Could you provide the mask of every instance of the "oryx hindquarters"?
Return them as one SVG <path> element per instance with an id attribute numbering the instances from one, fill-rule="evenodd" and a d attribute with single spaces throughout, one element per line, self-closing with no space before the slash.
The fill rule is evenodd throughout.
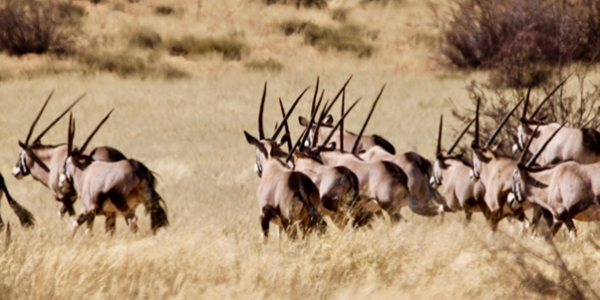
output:
<path id="1" fill-rule="evenodd" d="M 5 181 L 1 173 L 0 175 L 0 201 L 2 196 L 2 192 L 4 192 L 10 207 L 18 218 L 20 222 L 23 227 L 33 227 L 35 224 L 35 219 L 31 213 L 26 209 L 22 207 L 19 203 L 12 198 L 6 186 Z M 4 230 L 4 223 L 0 216 L 0 230 Z"/>

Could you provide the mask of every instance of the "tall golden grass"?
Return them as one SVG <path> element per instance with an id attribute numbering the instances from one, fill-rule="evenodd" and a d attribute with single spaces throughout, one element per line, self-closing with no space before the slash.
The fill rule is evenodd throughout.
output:
<path id="1" fill-rule="evenodd" d="M 595 224 L 578 224 L 580 239 L 573 245 L 562 231 L 555 239 L 555 246 L 520 235 L 520 225 L 504 221 L 492 237 L 481 215 L 465 226 L 462 213 L 447 216 L 443 223 L 437 218 L 424 218 L 403 210 L 406 221 L 392 228 L 385 220 L 377 220 L 371 228 L 348 233 L 331 227 L 325 235 L 290 241 L 284 237 L 279 244 L 274 235 L 263 248 L 255 193 L 259 180 L 253 173 L 255 149 L 246 143 L 241 130 L 256 132 L 256 115 L 264 80 L 269 84 L 265 121 L 267 129 L 279 119 L 278 96 L 288 103 L 319 76 L 329 96 L 353 73 L 347 96 L 364 98 L 347 122 L 346 128 L 357 131 L 382 83 L 389 83 L 367 131 L 384 135 L 401 151 L 416 150 L 432 159 L 436 140 L 438 114 L 450 114 L 451 105 L 443 99 L 452 97 L 457 105 L 468 105 L 464 85 L 480 74 L 466 75 L 438 69 L 430 58 L 435 52 L 421 37 L 436 37 L 426 26 L 428 11 L 420 1 L 409 1 L 399 6 L 351 6 L 349 18 L 382 32 L 374 43 L 378 52 L 366 60 L 350 54 L 319 51 L 281 33 L 276 26 L 283 19 L 300 16 L 323 24 L 331 22 L 328 11 L 300 10 L 285 6 L 264 6 L 258 1 L 240 0 L 204 1 L 198 21 L 195 11 L 196 1 L 152 1 L 136 3 L 107 1 L 97 6 L 76 0 L 90 11 L 85 27 L 88 39 L 105 36 L 109 45 L 99 44 L 110 52 L 127 43 L 122 32 L 126 26 L 140 24 L 153 27 L 163 35 L 202 33 L 228 34 L 232 31 L 243 31 L 252 48 L 249 59 L 275 58 L 285 66 L 279 73 L 257 72 L 244 67 L 244 61 L 224 61 L 216 55 L 190 59 L 165 55 L 161 58 L 189 72 L 193 77 L 177 80 L 123 78 L 107 73 L 67 73 L 23 76 L 23 72 L 54 61 L 47 57 L 0 57 L 0 68 L 14 72 L 12 79 L 0 82 L 0 169 L 13 196 L 37 217 L 36 229 L 25 231 L 3 201 L 0 213 L 12 226 L 12 240 L 7 249 L 0 249 L 0 299 L 157 299 L 244 298 L 284 299 L 459 298 L 570 298 L 578 295 L 594 298 L 593 290 L 600 291 L 598 228 Z M 104 236 L 102 217 L 97 219 L 93 238 L 80 233 L 71 239 L 70 226 L 56 216 L 60 206 L 45 187 L 29 177 L 18 181 L 9 174 L 18 157 L 18 139 L 24 139 L 30 123 L 51 89 L 57 90 L 38 126 L 38 131 L 80 94 L 87 91 L 87 97 L 73 109 L 78 126 L 75 141 L 79 144 L 106 112 L 115 107 L 115 112 L 93 140 L 93 145 L 110 145 L 141 161 L 159 174 L 158 191 L 167 203 L 171 226 L 154 236 L 142 209 L 138 210 L 141 231 L 136 235 L 129 234 L 122 219 L 118 220 L 115 237 Z M 43 140 L 47 145 L 66 142 L 67 123 L 62 121 Z M 180 16 L 162 16 L 154 14 L 155 5 L 174 5 Z M 307 115 L 311 105 L 307 99 L 299 105 L 294 116 Z M 299 125 L 292 121 L 294 138 L 300 133 Z M 451 140 L 452 130 L 446 130 L 445 141 Z"/>

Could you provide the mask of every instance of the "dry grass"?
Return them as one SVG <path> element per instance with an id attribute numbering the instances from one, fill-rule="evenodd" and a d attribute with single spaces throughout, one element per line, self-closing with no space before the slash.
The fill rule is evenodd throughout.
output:
<path id="1" fill-rule="evenodd" d="M 13 240 L 7 251 L 0 250 L 0 299 L 196 299 L 200 298 L 331 299 L 441 298 L 445 299 L 566 298 L 553 283 L 568 287 L 562 280 L 563 272 L 536 257 L 555 261 L 554 250 L 539 239 L 516 238 L 520 225 L 501 222 L 501 232 L 491 240 L 481 215 L 474 217 L 474 223 L 463 227 L 463 214 L 449 215 L 442 225 L 438 219 L 425 219 L 404 211 L 407 221 L 394 228 L 379 220 L 372 229 L 358 231 L 351 237 L 332 228 L 326 235 L 292 242 L 285 239 L 278 245 L 274 237 L 264 249 L 261 244 L 256 189 L 259 181 L 252 171 L 255 149 L 244 141 L 242 130 L 256 133 L 256 113 L 264 80 L 270 82 L 264 124 L 274 124 L 279 118 L 278 96 L 288 103 L 319 74 L 329 96 L 351 74 L 355 74 L 347 92 L 350 98 L 361 96 L 365 99 L 348 119 L 347 128 L 356 132 L 382 83 L 389 83 L 366 132 L 384 135 L 401 151 L 417 150 L 430 159 L 434 153 L 439 113 L 450 114 L 451 105 L 443 99 L 453 98 L 457 105 L 470 105 L 464 85 L 481 74 L 466 75 L 439 70 L 428 58 L 434 52 L 430 44 L 418 41 L 415 36 L 435 36 L 424 23 L 429 13 L 420 1 L 406 1 L 401 8 L 373 6 L 363 10 L 352 7 L 352 21 L 382 31 L 374 42 L 379 51 L 366 61 L 346 53 L 322 52 L 302 43 L 302 38 L 287 38 L 276 27 L 281 21 L 292 18 L 299 12 L 293 7 L 276 5 L 268 7 L 256 0 L 204 1 L 199 23 L 191 10 L 174 19 L 156 15 L 153 7 L 123 1 L 123 11 L 112 11 L 114 1 L 93 6 L 87 1 L 77 1 L 90 12 L 84 26 L 90 40 L 80 42 L 90 49 L 118 53 L 130 45 L 122 30 L 137 25 L 150 27 L 164 37 L 211 33 L 219 36 L 242 30 L 253 51 L 241 61 L 225 61 L 217 54 L 193 60 L 171 56 L 160 51 L 138 49 L 131 55 L 158 56 L 157 63 L 166 63 L 188 73 L 193 77 L 167 81 L 149 76 L 123 78 L 106 73 L 58 74 L 28 77 L 23 73 L 51 63 L 39 57 L 12 58 L 0 55 L 0 70 L 11 70 L 9 79 L 1 82 L 0 139 L 0 168 L 14 197 L 38 218 L 36 229 L 22 230 L 4 202 L 1 209 L 2 218 L 13 226 Z M 57 91 L 39 125 L 43 127 L 79 94 L 87 91 L 88 97 L 73 110 L 78 121 L 78 143 L 108 109 L 116 110 L 91 144 L 108 144 L 143 162 L 160 175 L 158 192 L 166 199 L 171 226 L 152 237 L 148 219 L 140 208 L 141 230 L 137 236 L 128 235 L 124 222 L 119 219 L 115 237 L 103 236 L 103 218 L 98 218 L 93 238 L 80 234 L 71 240 L 69 226 L 55 216 L 60 206 L 43 186 L 29 178 L 18 181 L 9 174 L 18 157 L 17 140 L 24 139 L 28 126 L 49 90 Z M 572 246 L 562 232 L 556 239 L 557 247 L 570 270 L 600 290 L 596 275 L 600 268 L 597 239 L 600 232 L 596 225 L 579 225 L 580 242 Z M 265 61 L 271 57 L 285 66 L 279 73 L 255 72 L 244 67 L 247 61 Z M 301 10 L 302 18 L 318 24 L 333 25 L 329 12 L 320 10 Z M 45 143 L 64 143 L 67 122 L 62 122 L 43 139 Z M 544 273 L 544 280 L 528 276 L 518 265 L 532 266 Z M 297 114 L 307 115 L 311 104 L 306 100 L 297 107 Z M 154 1 L 153 5 L 173 5 L 176 1 Z M 186 1 L 179 7 L 195 7 L 196 1 Z M 299 133 L 299 124 L 291 124 L 294 135 Z M 445 140 L 451 140 L 452 130 L 446 130 Z M 582 286 L 584 296 L 592 295 Z M 449 127 L 460 123 L 447 121 Z"/>

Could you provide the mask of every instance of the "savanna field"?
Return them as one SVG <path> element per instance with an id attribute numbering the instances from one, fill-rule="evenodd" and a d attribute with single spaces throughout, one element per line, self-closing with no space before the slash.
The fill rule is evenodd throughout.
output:
<path id="1" fill-rule="evenodd" d="M 280 96 L 287 108 L 307 86 L 312 96 L 317 75 L 329 99 L 352 74 L 346 99 L 364 98 L 344 123 L 347 130 L 358 131 L 382 84 L 388 84 L 365 133 L 377 133 L 390 141 L 399 153 L 415 150 L 430 160 L 434 159 L 439 115 L 445 114 L 444 145 L 448 147 L 462 123 L 451 117 L 452 108 L 473 108 L 466 87 L 472 81 L 487 80 L 487 72 L 461 71 L 444 64 L 438 49 L 440 38 L 431 4 L 443 11 L 448 2 L 407 0 L 373 4 L 368 1 L 329 1 L 327 9 L 303 8 L 283 4 L 269 5 L 257 0 L 182 0 L 143 0 L 134 3 L 124 0 L 104 0 L 96 5 L 84 0 L 70 2 L 83 10 L 76 19 L 78 33 L 71 42 L 74 53 L 54 54 L 0 55 L 0 170 L 13 197 L 36 216 L 35 229 L 23 229 L 4 199 L 1 203 L 0 214 L 12 229 L 10 242 L 4 248 L 5 234 L 0 234 L 0 299 L 450 299 L 544 299 L 597 298 L 600 293 L 600 229 L 596 223 L 576 223 L 580 238 L 573 244 L 564 229 L 550 242 L 521 233 L 521 223 L 503 220 L 493 236 L 482 215 L 476 213 L 468 225 L 462 212 L 446 214 L 444 219 L 420 217 L 403 208 L 404 221 L 393 227 L 385 217 L 351 234 L 329 225 L 327 233 L 293 241 L 284 236 L 279 244 L 273 227 L 268 245 L 262 245 L 256 189 L 260 181 L 253 171 L 256 149 L 245 141 L 243 130 L 256 134 L 258 108 L 264 82 L 268 82 L 264 127 L 268 136 L 281 118 L 277 100 Z M 98 217 L 91 237 L 80 229 L 73 239 L 70 225 L 57 214 L 60 206 L 47 188 L 29 176 L 17 181 L 10 173 L 19 158 L 19 145 L 49 92 L 56 90 L 33 135 L 39 132 L 81 94 L 87 95 L 72 111 L 78 125 L 74 143 L 79 145 L 111 108 L 114 113 L 93 139 L 91 146 L 109 145 L 144 163 L 158 175 L 157 190 L 166 202 L 170 226 L 153 235 L 143 208 L 137 209 L 140 229 L 134 236 L 120 217 L 114 237 L 104 234 L 104 217 Z M 307 43 L 309 37 L 295 31 L 302 22 L 325 28 L 347 28 L 340 34 L 358 37 L 341 50 L 324 42 Z M 68 120 L 62 120 L 41 140 L 45 144 L 66 143 Z M 310 115 L 310 96 L 305 96 L 290 119 L 293 140 L 302 130 L 296 117 Z M 587 78 L 592 84 L 599 76 L 592 69 Z M 339 106 L 333 108 L 337 120 Z"/>

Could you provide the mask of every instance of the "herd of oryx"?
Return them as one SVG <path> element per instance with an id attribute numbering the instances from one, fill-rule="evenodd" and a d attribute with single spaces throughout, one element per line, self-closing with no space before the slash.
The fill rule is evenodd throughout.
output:
<path id="1" fill-rule="evenodd" d="M 268 237 L 270 222 L 276 225 L 278 237 L 283 229 L 291 237 L 296 237 L 298 230 L 322 232 L 327 228 L 323 216 L 329 216 L 335 225 L 341 228 L 364 226 L 373 218 L 385 211 L 393 224 L 401 220 L 400 209 L 407 205 L 414 213 L 425 216 L 433 216 L 452 211 L 463 210 L 469 221 L 473 212 L 480 211 L 494 231 L 504 217 L 511 216 L 523 222 L 523 228 L 536 227 L 543 216 L 550 229 L 545 237 L 554 236 L 564 222 L 572 238 L 576 239 L 576 228 L 573 221 L 600 221 L 600 133 L 590 128 L 562 128 L 566 124 L 546 123 L 535 118 L 542 107 L 567 80 L 562 81 L 545 97 L 527 118 L 530 91 L 504 118 L 488 140 L 481 144 L 479 136 L 479 100 L 473 118 L 448 150 L 442 153 L 441 137 L 444 118 L 440 117 L 436 156 L 433 164 L 415 152 L 396 154 L 393 146 L 379 135 L 363 136 L 366 126 L 385 87 L 381 89 L 359 133 L 355 134 L 344 129 L 344 119 L 354 107 L 358 100 L 346 109 L 345 101 L 347 81 L 331 101 L 323 102 L 324 92 L 319 90 L 319 79 L 317 79 L 309 118 L 300 117 L 299 122 L 305 128 L 295 143 L 291 142 L 287 122 L 292 112 L 308 89 L 303 90 L 287 112 L 280 101 L 282 120 L 270 136 L 264 135 L 263 116 L 267 87 L 265 83 L 258 115 L 258 138 L 244 131 L 247 142 L 257 148 L 255 170 L 261 179 L 257 193 L 260 209 L 260 219 L 264 243 Z M 522 103 L 523 107 L 513 152 L 520 152 L 517 160 L 496 150 L 495 140 L 504 125 Z M 452 153 L 464 135 L 474 123 L 475 127 L 471 146 L 472 162 Z M 334 124 L 330 111 L 337 100 L 341 99 L 341 118 Z M 533 209 L 533 219 L 529 221 L 523 212 Z"/>
<path id="2" fill-rule="evenodd" d="M 76 123 L 70 113 L 66 144 L 46 145 L 41 142 L 41 138 L 83 98 L 83 95 L 77 99 L 39 134 L 32 140 L 32 135 L 36 125 L 53 94 L 51 92 L 32 124 L 24 142 L 19 141 L 20 151 L 18 161 L 12 172 L 17 179 L 30 175 L 51 190 L 56 200 L 63 203 L 58 215 L 69 214 L 73 227 L 73 236 L 83 223 L 88 223 L 86 232 L 90 233 L 96 215 L 104 215 L 106 219 L 106 232 L 114 234 L 117 214 L 123 216 L 131 232 L 137 232 L 137 218 L 134 211 L 140 204 L 144 205 L 151 218 L 151 228 L 153 232 L 169 224 L 162 199 L 156 191 L 156 181 L 152 172 L 142 163 L 134 159 L 127 159 L 120 151 L 108 146 L 87 149 L 90 140 L 109 117 L 112 111 L 103 119 L 79 147 L 73 144 Z M 18 204 L 9 194 L 2 176 L 0 174 L 0 190 L 4 191 L 11 207 L 24 227 L 33 227 L 35 220 L 31 213 Z M 76 218 L 73 204 L 80 197 L 81 207 L 80 214 Z M 0 230 L 5 226 L 0 217 Z"/>

